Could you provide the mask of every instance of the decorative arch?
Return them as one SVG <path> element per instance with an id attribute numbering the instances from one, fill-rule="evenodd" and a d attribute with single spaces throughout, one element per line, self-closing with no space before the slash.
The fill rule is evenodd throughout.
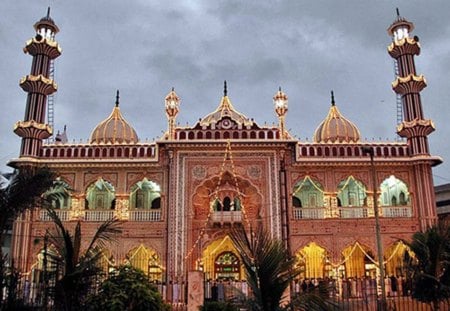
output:
<path id="1" fill-rule="evenodd" d="M 150 280 L 162 282 L 163 276 L 164 267 L 162 266 L 160 257 L 154 249 L 146 247 L 142 244 L 137 247 L 129 251 L 126 257 L 128 263 L 135 268 L 142 270 L 150 279 Z"/>
<path id="2" fill-rule="evenodd" d="M 352 176 L 349 177 L 341 181 L 338 186 L 337 191 L 338 206 L 354 206 L 359 207 L 366 206 L 366 200 L 367 196 L 366 189 L 365 185 L 360 181 L 356 179 Z"/>
<path id="3" fill-rule="evenodd" d="M 63 188 L 63 191 L 67 194 L 63 197 L 60 197 L 53 199 L 51 203 L 53 208 L 56 209 L 70 209 L 71 205 L 70 187 L 68 183 L 58 177 L 53 183 L 53 186 L 48 190 L 44 193 L 44 196 L 49 195 L 54 191 L 60 191 L 59 189 Z"/>
<path id="4" fill-rule="evenodd" d="M 308 176 L 305 176 L 304 179 L 296 183 L 293 189 L 293 203 L 292 201 L 294 207 L 324 207 L 324 193 L 323 186 L 319 182 L 312 179 Z"/>
<path id="5" fill-rule="evenodd" d="M 136 209 L 159 209 L 161 206 L 161 189 L 160 185 L 153 181 L 149 181 L 147 178 L 143 178 L 143 179 L 135 184 L 131 187 L 130 200 L 130 207 Z"/>
<path id="6" fill-rule="evenodd" d="M 346 247 L 342 252 L 342 260 L 341 265 L 345 266 L 345 275 L 342 275 L 348 278 L 361 278 L 365 276 L 375 277 L 376 269 L 376 262 L 373 255 L 370 250 L 366 247 L 357 242 L 354 245 Z"/>
<path id="7" fill-rule="evenodd" d="M 406 276 L 406 269 L 404 260 L 406 252 L 411 257 L 415 256 L 414 255 L 410 248 L 401 241 L 397 241 L 386 249 L 385 252 L 386 276 Z"/>
<path id="8" fill-rule="evenodd" d="M 206 279 L 230 279 L 239 280 L 245 277 L 238 252 L 232 242 L 230 237 L 227 235 L 211 242 L 208 246 L 203 249 L 199 267 L 204 271 Z"/>
<path id="9" fill-rule="evenodd" d="M 86 192 L 86 209 L 115 209 L 115 190 L 111 183 L 110 183 L 100 178 L 98 180 L 89 186 Z"/>
<path id="10" fill-rule="evenodd" d="M 408 188 L 406 184 L 401 180 L 397 178 L 393 175 L 387 178 L 381 183 L 380 188 L 381 192 L 380 199 L 380 206 L 405 206 L 410 205 L 410 196 Z"/>
<path id="11" fill-rule="evenodd" d="M 328 253 L 325 248 L 320 246 L 314 242 L 311 242 L 296 253 L 296 257 L 298 262 L 297 264 L 303 268 L 301 278 L 322 278 L 326 276 L 329 276 L 329 272 L 331 269 L 328 258 Z"/>

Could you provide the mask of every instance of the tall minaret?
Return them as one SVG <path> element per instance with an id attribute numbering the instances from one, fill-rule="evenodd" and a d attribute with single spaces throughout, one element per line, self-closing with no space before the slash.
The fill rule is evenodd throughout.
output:
<path id="1" fill-rule="evenodd" d="M 393 41 L 388 48 L 389 55 L 395 59 L 398 65 L 398 75 L 396 79 L 392 84 L 393 90 L 402 97 L 403 111 L 404 111 L 403 122 L 398 126 L 397 131 L 400 136 L 408 138 L 407 139 L 411 155 L 429 155 L 429 150 L 427 136 L 434 131 L 434 126 L 432 121 L 424 118 L 421 101 L 420 93 L 426 86 L 426 81 L 423 75 L 417 75 L 414 60 L 414 56 L 420 54 L 420 47 L 417 36 L 410 38 L 410 33 L 414 28 L 413 24 L 400 16 L 397 8 L 397 17 L 393 24 L 388 28 L 388 33 L 392 36 Z"/>
<path id="2" fill-rule="evenodd" d="M 420 47 L 417 36 L 410 38 L 410 33 L 414 28 L 413 24 L 400 16 L 397 8 L 397 17 L 393 24 L 388 28 L 388 33 L 392 36 L 393 41 L 388 48 L 389 55 L 396 60 L 398 67 L 398 75 L 396 79 L 392 84 L 393 89 L 396 93 L 401 95 L 403 107 L 403 122 L 398 126 L 397 131 L 400 136 L 406 137 L 410 155 L 413 159 L 417 158 L 418 162 L 413 162 L 414 176 L 414 185 L 416 193 L 421 193 L 420 197 L 413 197 L 416 215 L 420 222 L 420 230 L 424 230 L 436 223 L 437 219 L 433 180 L 432 178 L 431 161 L 425 161 L 430 157 L 427 136 L 434 131 L 434 126 L 432 121 L 424 118 L 421 101 L 420 93 L 426 86 L 426 82 L 423 75 L 417 76 L 415 67 L 414 56 L 420 54 Z"/>
<path id="3" fill-rule="evenodd" d="M 24 77 L 20 80 L 20 86 L 24 91 L 28 93 L 25 112 L 24 121 L 17 122 L 14 127 L 14 131 L 18 136 L 22 137 L 22 142 L 20 154 L 21 157 L 38 157 L 43 140 L 51 136 L 53 129 L 47 124 L 45 124 L 46 116 L 46 106 L 47 96 L 57 91 L 57 86 L 55 82 L 49 78 L 51 61 L 56 58 L 61 54 L 61 49 L 59 45 L 55 40 L 55 35 L 59 30 L 50 15 L 50 8 L 48 8 L 47 15 L 33 25 L 37 35 L 25 43 L 24 52 L 30 54 L 33 58 L 30 74 Z"/>

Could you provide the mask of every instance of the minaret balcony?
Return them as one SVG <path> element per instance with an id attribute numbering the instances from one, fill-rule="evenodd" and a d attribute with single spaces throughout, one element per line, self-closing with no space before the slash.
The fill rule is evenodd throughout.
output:
<path id="1" fill-rule="evenodd" d="M 397 79 L 393 82 L 392 83 L 392 87 L 395 92 L 400 95 L 411 94 L 411 93 L 415 94 L 419 93 L 427 86 L 425 78 L 423 75 L 418 76 L 411 74 L 405 77 L 397 77 Z"/>
<path id="2" fill-rule="evenodd" d="M 388 52 L 391 57 L 395 59 L 403 55 L 409 54 L 410 55 L 419 55 L 420 53 L 420 44 L 413 38 L 411 38 L 407 37 L 409 38 L 404 38 L 400 40 L 396 40 L 391 43 L 388 47 Z"/>
<path id="3" fill-rule="evenodd" d="M 430 120 L 424 120 L 414 119 L 416 120 L 408 121 L 403 121 L 397 128 L 397 132 L 401 137 L 405 137 L 409 138 L 414 137 L 425 137 L 432 133 L 435 129 L 434 123 Z"/>
<path id="4" fill-rule="evenodd" d="M 44 124 L 36 122 L 33 119 L 29 121 L 18 121 L 14 126 L 13 130 L 15 134 L 23 138 L 46 139 L 53 134 L 53 130 L 48 124 Z"/>
<path id="5" fill-rule="evenodd" d="M 20 86 L 25 92 L 42 94 L 47 96 L 57 91 L 57 84 L 51 79 L 47 78 L 40 74 L 36 76 L 32 75 L 28 75 L 24 77 L 20 80 Z"/>
<path id="6" fill-rule="evenodd" d="M 40 55 L 47 55 L 50 59 L 54 59 L 60 56 L 62 52 L 62 49 L 56 41 L 47 38 L 43 38 L 40 40 L 35 39 L 37 38 L 32 38 L 26 42 L 26 46 L 23 49 L 24 53 L 27 53 L 33 56 Z"/>

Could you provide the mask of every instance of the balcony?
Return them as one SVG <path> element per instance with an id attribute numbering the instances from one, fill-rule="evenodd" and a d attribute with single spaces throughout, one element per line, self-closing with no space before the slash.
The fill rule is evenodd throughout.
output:
<path id="1" fill-rule="evenodd" d="M 242 222 L 242 212 L 240 211 L 214 211 L 211 216 L 211 220 L 216 223 L 227 223 Z"/>
<path id="2" fill-rule="evenodd" d="M 129 221 L 144 222 L 154 222 L 161 221 L 161 211 L 159 210 L 133 210 L 129 212 Z"/>
<path id="3" fill-rule="evenodd" d="M 325 208 L 298 208 L 294 209 L 294 219 L 324 219 L 325 217 Z"/>
<path id="4" fill-rule="evenodd" d="M 294 208 L 293 213 L 293 220 L 306 219 L 322 219 L 329 218 L 352 219 L 359 218 L 370 218 L 374 217 L 373 208 L 364 206 L 365 207 L 342 207 L 334 208 L 330 209 L 321 207 L 309 208 Z M 412 207 L 408 206 L 391 206 L 387 207 L 380 207 L 380 217 L 385 218 L 408 218 L 412 217 Z"/>
<path id="5" fill-rule="evenodd" d="M 55 211 L 58 216 L 62 221 L 79 220 L 90 222 L 102 222 L 110 220 L 117 216 L 117 211 L 113 210 L 79 210 L 55 209 Z M 161 221 L 161 210 L 133 210 L 128 212 L 129 213 L 128 220 L 138 222 L 156 222 Z M 39 210 L 37 216 L 39 220 L 45 222 L 52 221 L 48 214 L 46 210 Z M 127 220 L 123 218 L 123 215 L 121 219 Z"/>
<path id="6" fill-rule="evenodd" d="M 412 208 L 408 206 L 391 206 L 389 207 L 381 207 L 382 212 L 381 210 L 382 217 L 399 218 L 408 218 L 412 217 Z"/>

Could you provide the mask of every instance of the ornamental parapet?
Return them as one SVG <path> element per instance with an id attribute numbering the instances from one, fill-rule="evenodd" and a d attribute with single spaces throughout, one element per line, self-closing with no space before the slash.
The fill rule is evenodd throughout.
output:
<path id="1" fill-rule="evenodd" d="M 409 54 L 410 55 L 419 55 L 420 53 L 420 43 L 413 38 L 411 38 L 407 37 L 409 38 L 404 38 L 400 40 L 394 40 L 388 47 L 388 51 L 389 55 L 395 59 L 403 55 Z"/>
<path id="2" fill-rule="evenodd" d="M 61 55 L 62 51 L 61 47 L 59 45 L 56 41 L 46 38 L 42 38 L 41 40 L 35 39 L 37 38 L 32 38 L 26 42 L 26 46 L 23 49 L 24 53 L 27 53 L 33 56 L 40 55 L 47 55 L 50 59 L 54 59 Z"/>
<path id="3" fill-rule="evenodd" d="M 403 77 L 397 77 L 397 79 L 396 80 L 392 82 L 392 87 L 395 92 L 402 95 L 413 93 L 419 93 L 427 86 L 425 78 L 423 75 L 418 76 L 411 74 L 407 75 L 409 76 Z"/>
<path id="4" fill-rule="evenodd" d="M 96 159 L 100 158 L 105 159 L 146 159 L 152 161 L 157 161 L 159 157 L 157 144 L 152 143 L 118 145 L 106 144 L 74 144 L 66 143 L 64 144 L 52 144 L 44 145 L 41 150 L 40 157 L 51 159 L 57 158 L 61 160 L 64 159 Z"/>
<path id="5" fill-rule="evenodd" d="M 13 131 L 17 135 L 23 138 L 45 139 L 49 137 L 53 134 L 53 129 L 47 124 L 39 123 L 33 120 L 27 121 L 19 121 L 15 123 Z"/>
<path id="6" fill-rule="evenodd" d="M 297 144 L 296 161 L 301 161 L 305 159 L 316 158 L 347 158 L 351 157 L 355 158 L 366 157 L 366 155 L 362 153 L 362 148 L 366 146 L 373 147 L 377 157 L 399 157 L 408 156 L 408 147 L 406 143 L 392 142 L 380 143 L 376 144 L 372 143 L 354 144 L 352 145 L 340 143 L 321 144 L 300 142 Z"/>
<path id="7" fill-rule="evenodd" d="M 49 95 L 57 91 L 57 84 L 51 79 L 47 78 L 41 74 L 36 76 L 32 75 L 28 75 L 24 77 L 20 80 L 20 86 L 25 92 L 32 93 L 37 93 L 45 95 Z"/>
<path id="8" fill-rule="evenodd" d="M 397 132 L 400 136 L 409 138 L 412 137 L 423 137 L 427 136 L 433 132 L 435 128 L 433 121 L 428 119 L 427 120 L 419 119 L 415 119 L 411 121 L 404 121 L 400 124 L 399 124 L 397 128 Z"/>

